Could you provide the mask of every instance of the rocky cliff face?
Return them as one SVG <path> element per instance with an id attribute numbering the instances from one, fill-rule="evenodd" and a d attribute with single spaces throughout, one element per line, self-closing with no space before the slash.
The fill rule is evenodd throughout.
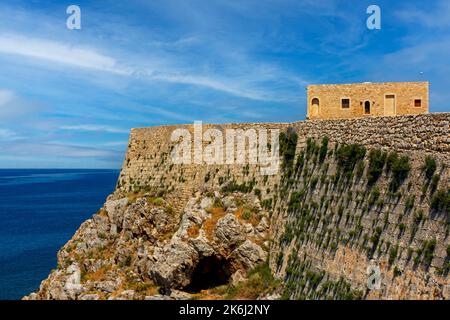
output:
<path id="1" fill-rule="evenodd" d="M 450 267 L 450 198 L 449 184 L 450 142 L 449 131 L 450 113 L 414 116 L 369 118 L 331 121 L 310 121 L 287 124 L 254 124 L 205 126 L 222 130 L 229 128 L 277 128 L 281 130 L 280 147 L 282 164 L 278 175 L 261 177 L 258 165 L 173 165 L 169 156 L 174 145 L 170 140 L 170 133 L 177 127 L 172 126 L 133 130 L 116 191 L 109 197 L 101 210 L 81 226 L 74 236 L 58 253 L 58 266 L 41 285 L 38 291 L 25 299 L 198 299 L 231 298 L 340 299 L 449 299 L 448 274 Z M 191 131 L 192 126 L 181 126 Z"/>
<path id="2" fill-rule="evenodd" d="M 202 290 L 220 286 L 232 282 L 237 283 L 245 279 L 245 272 L 266 261 L 268 246 L 269 213 L 261 208 L 258 197 L 240 193 L 235 193 L 224 195 L 217 192 L 200 192 L 190 198 L 183 211 L 179 215 L 163 198 L 152 192 L 130 194 L 126 197 L 116 194 L 108 199 L 103 208 L 89 220 L 84 222 L 73 238 L 58 252 L 58 268 L 42 283 L 39 291 L 26 298 L 33 299 L 179 299 L 192 298 Z"/>

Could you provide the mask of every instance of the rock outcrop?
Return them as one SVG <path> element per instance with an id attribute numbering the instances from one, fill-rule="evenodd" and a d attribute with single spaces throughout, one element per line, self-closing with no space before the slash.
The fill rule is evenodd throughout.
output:
<path id="1" fill-rule="evenodd" d="M 170 205 L 161 197 L 156 197 L 154 193 L 132 194 L 127 197 L 114 196 L 109 198 L 102 209 L 89 220 L 83 223 L 75 235 L 58 253 L 58 268 L 42 283 L 38 292 L 30 294 L 26 299 L 76 299 L 87 300 L 112 299 L 186 299 L 200 290 L 224 284 L 267 260 L 267 241 L 269 226 L 267 222 L 268 212 L 260 208 L 257 197 L 236 192 L 222 197 L 218 191 L 199 193 L 190 199 L 181 214 L 177 214 Z"/>

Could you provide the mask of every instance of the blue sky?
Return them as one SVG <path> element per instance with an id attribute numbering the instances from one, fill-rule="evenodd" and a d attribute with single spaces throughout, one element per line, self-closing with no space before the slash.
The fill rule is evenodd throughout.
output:
<path id="1" fill-rule="evenodd" d="M 306 110 L 305 85 L 312 83 L 339 83 L 373 81 L 430 81 L 430 112 L 449 111 L 450 89 L 450 2 L 446 0 L 437 1 L 289 0 L 245 0 L 191 1 L 187 0 L 117 1 L 11 1 L 0 3 L 0 167 L 7 168 L 119 168 L 122 162 L 130 128 L 179 123 L 190 123 L 196 120 L 221 123 L 233 122 L 292 121 L 304 119 Z M 374 32 L 366 28 L 366 8 L 371 4 L 378 4 L 382 11 L 382 29 Z M 82 30 L 66 29 L 66 8 L 72 4 L 80 5 Z"/>

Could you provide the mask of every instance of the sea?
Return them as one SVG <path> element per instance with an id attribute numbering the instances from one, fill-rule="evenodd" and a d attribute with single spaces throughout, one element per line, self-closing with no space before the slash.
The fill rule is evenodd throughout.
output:
<path id="1" fill-rule="evenodd" d="M 38 289 L 40 284 L 57 265 L 56 255 L 58 250 L 71 238 L 82 222 L 88 219 L 100 209 L 109 194 L 113 192 L 120 170 L 74 169 L 0 169 L 0 300 L 16 300 Z"/>

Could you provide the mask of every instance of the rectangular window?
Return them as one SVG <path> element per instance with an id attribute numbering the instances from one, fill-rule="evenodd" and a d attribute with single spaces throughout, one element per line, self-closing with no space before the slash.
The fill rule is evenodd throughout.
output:
<path id="1" fill-rule="evenodd" d="M 346 99 L 342 99 L 341 102 L 341 106 L 343 109 L 347 109 L 350 108 L 350 99 L 344 98 Z"/>
<path id="2" fill-rule="evenodd" d="M 414 106 L 417 107 L 422 107 L 422 100 L 420 99 L 415 99 L 414 102 Z"/>

